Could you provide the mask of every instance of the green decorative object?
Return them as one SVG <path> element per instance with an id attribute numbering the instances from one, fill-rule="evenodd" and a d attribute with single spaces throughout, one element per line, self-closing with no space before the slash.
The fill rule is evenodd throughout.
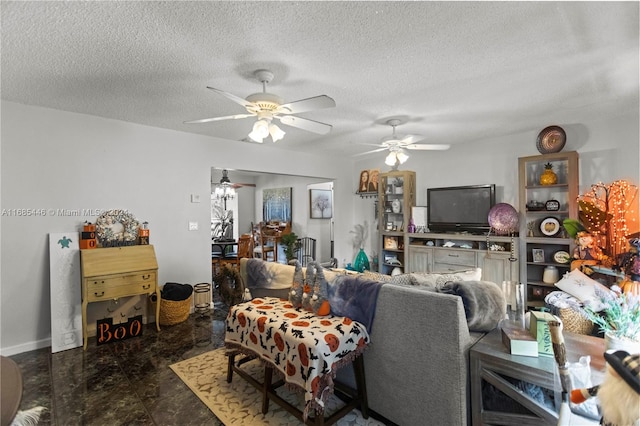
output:
<path id="1" fill-rule="evenodd" d="M 368 258 L 362 247 L 359 251 L 354 261 L 354 269 L 359 272 L 363 272 L 365 270 L 370 270 L 370 264 Z"/>

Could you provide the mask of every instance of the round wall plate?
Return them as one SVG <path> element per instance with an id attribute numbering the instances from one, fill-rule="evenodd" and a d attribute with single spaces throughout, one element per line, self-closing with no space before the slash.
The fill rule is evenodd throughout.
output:
<path id="1" fill-rule="evenodd" d="M 566 133 L 560 126 L 548 126 L 539 133 L 537 140 L 536 147 L 541 154 L 546 154 L 560 152 L 563 148 L 566 142 Z"/>
<path id="2" fill-rule="evenodd" d="M 548 217 L 543 219 L 540 223 L 540 230 L 543 235 L 551 237 L 559 233 L 561 227 L 558 219 L 554 217 Z"/>

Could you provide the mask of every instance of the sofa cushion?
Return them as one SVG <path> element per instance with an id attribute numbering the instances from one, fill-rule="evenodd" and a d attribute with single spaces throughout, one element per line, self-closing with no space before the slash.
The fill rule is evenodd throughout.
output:
<path id="1" fill-rule="evenodd" d="M 498 324 L 500 320 L 504 318 L 506 310 L 506 303 L 504 295 L 501 288 L 495 283 L 487 281 L 457 281 L 446 283 L 436 291 L 442 293 L 456 295 L 461 297 L 464 307 L 468 327 L 470 331 L 481 332 L 487 332 L 493 330 Z"/>

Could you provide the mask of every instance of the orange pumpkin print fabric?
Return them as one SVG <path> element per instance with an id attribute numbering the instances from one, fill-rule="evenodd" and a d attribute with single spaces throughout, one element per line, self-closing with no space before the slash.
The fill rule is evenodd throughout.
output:
<path id="1" fill-rule="evenodd" d="M 349 318 L 330 315 L 320 317 L 301 308 L 294 308 L 289 301 L 276 298 L 259 298 L 261 299 L 232 306 L 226 320 L 226 329 L 225 342 L 228 347 L 253 352 L 282 372 L 287 382 L 304 389 L 306 402 L 315 406 L 322 406 L 332 391 L 332 380 L 321 380 L 322 376 L 329 374 L 334 375 L 338 367 L 349 362 L 364 350 L 369 342 L 368 332 L 362 324 Z M 330 392 L 325 392 L 326 387 L 330 387 Z"/>

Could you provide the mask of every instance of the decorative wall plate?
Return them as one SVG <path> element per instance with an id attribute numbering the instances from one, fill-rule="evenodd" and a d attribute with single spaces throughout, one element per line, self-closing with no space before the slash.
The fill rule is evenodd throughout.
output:
<path id="1" fill-rule="evenodd" d="M 540 230 L 543 235 L 551 237 L 557 235 L 560 230 L 560 224 L 559 220 L 554 217 L 547 217 L 540 222 Z"/>
<path id="2" fill-rule="evenodd" d="M 566 133 L 560 126 L 548 126 L 539 133 L 537 140 L 536 147 L 541 154 L 546 154 L 560 152 L 563 148 L 566 142 Z"/>

